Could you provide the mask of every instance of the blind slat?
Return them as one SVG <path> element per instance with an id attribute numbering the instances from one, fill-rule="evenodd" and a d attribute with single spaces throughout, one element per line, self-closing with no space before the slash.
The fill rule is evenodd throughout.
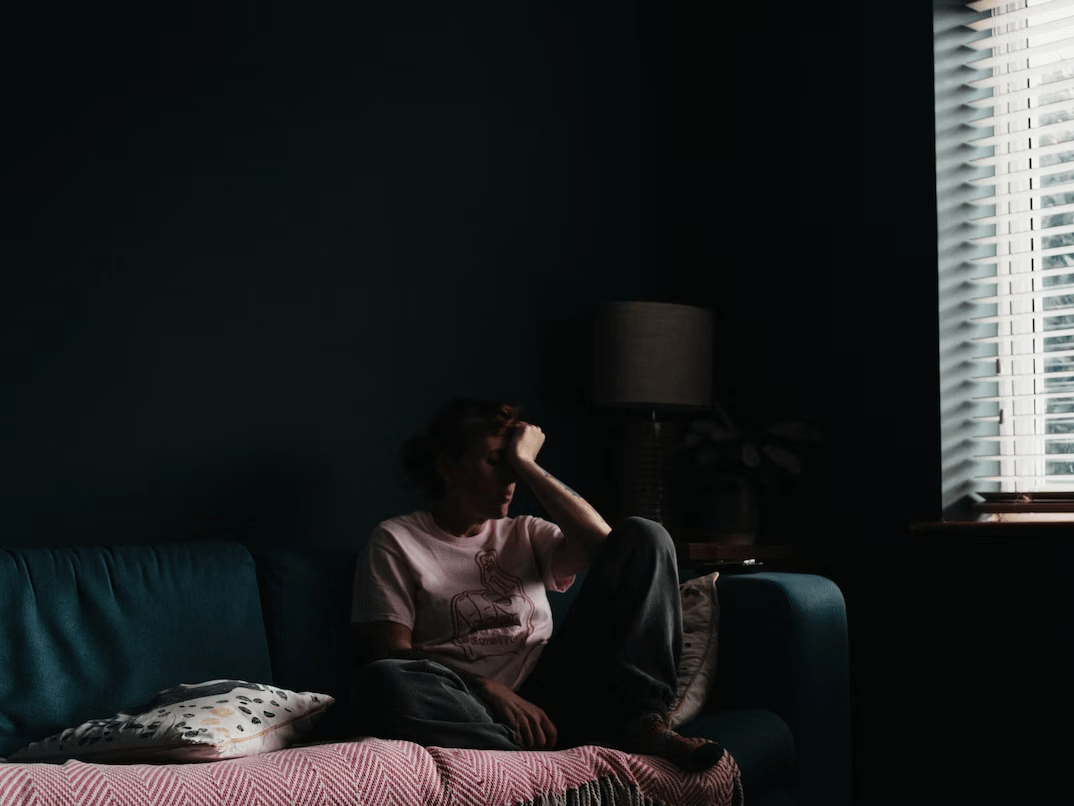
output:
<path id="1" fill-rule="evenodd" d="M 1008 476 L 1001 476 L 988 475 L 976 477 L 980 481 L 1009 482 L 1026 483 L 1026 475 Z M 1042 475 L 1038 477 L 1046 483 L 1050 483 L 1054 485 L 1053 489 L 1059 490 L 1059 483 L 1063 484 L 1064 487 L 1069 488 L 1072 484 L 1070 476 L 1050 476 Z M 992 461 L 1004 461 L 1004 457 L 992 457 Z"/>
<path id="2" fill-rule="evenodd" d="M 1057 133 L 1061 134 L 1069 130 L 1074 130 L 1074 123 L 1065 120 L 1033 128 L 1020 130 L 1012 132 L 1004 132 L 970 140 L 967 144 L 975 147 L 1004 146 L 1014 143 L 1026 142 Z M 1068 141 L 1073 138 L 1068 137 L 1063 141 Z M 1074 141 L 1070 144 L 1074 148 Z"/>
<path id="3" fill-rule="evenodd" d="M 1047 249 L 1028 249 L 1005 253 L 997 255 L 978 258 L 974 258 L 969 262 L 980 264 L 992 264 L 1005 258 L 1016 260 L 1029 256 L 1046 257 L 1070 253 L 1074 253 L 1074 245 L 1070 244 L 1066 244 L 1058 247 L 1051 247 Z"/>
<path id="4" fill-rule="evenodd" d="M 969 180 L 969 184 L 985 188 L 995 188 L 997 183 L 1008 185 L 1012 182 L 1042 182 L 1045 178 L 1054 177 L 1059 174 L 1074 173 L 1074 161 L 1068 161 L 1045 166 L 1010 171 L 998 175 L 976 178 Z M 1074 153 L 1074 141 L 1067 146 Z M 1060 183 L 1056 183 L 1047 187 L 1057 187 Z M 1068 181 L 1074 182 L 1074 178 Z"/>
<path id="5" fill-rule="evenodd" d="M 972 398 L 981 402 L 1005 402 L 1015 400 L 1027 401 L 1033 399 L 1051 399 L 1061 397 L 1069 397 L 1074 395 L 1074 389 L 1069 391 L 1045 392 L 1015 395 L 991 395 Z M 1020 415 L 1025 417 L 1036 418 L 1046 416 L 1042 414 L 1034 414 L 1032 415 Z"/>
<path id="6" fill-rule="evenodd" d="M 999 88 L 1003 89 L 1004 93 L 1018 91 L 1032 85 L 1033 78 L 1041 78 L 1069 68 L 1074 62 L 1074 56 L 1064 56 L 1046 64 L 1039 64 L 1032 66 L 1020 66 L 1016 69 L 982 78 L 972 79 L 965 82 L 966 86 L 974 89 Z"/>
<path id="7" fill-rule="evenodd" d="M 968 2 L 967 6 L 972 9 L 978 11 L 982 11 L 994 9 L 1004 4 L 1008 0 L 974 0 L 974 2 Z"/>
<path id="8" fill-rule="evenodd" d="M 1045 352 L 1036 351 L 1032 352 L 1017 353 L 1005 355 L 979 356 L 975 356 L 971 360 L 979 362 L 988 362 L 994 365 L 996 361 L 1027 360 L 1038 357 L 1058 358 L 1061 357 L 1074 357 L 1074 349 L 1070 350 L 1061 350 Z M 989 377 L 989 380 L 998 380 L 999 376 Z M 978 380 L 986 380 L 982 378 Z"/>
<path id="9" fill-rule="evenodd" d="M 1045 56 L 1057 54 L 1063 58 L 1074 58 L 1074 40 L 1063 40 L 1062 42 L 1039 45 L 1028 47 L 1002 54 L 998 54 L 966 63 L 974 69 L 993 69 L 997 67 L 1005 67 L 1012 64 L 1019 65 L 1032 57 Z"/>
<path id="10" fill-rule="evenodd" d="M 1074 296 L 1074 285 L 1058 286 L 1058 290 L 1053 288 L 1021 292 L 1005 295 L 978 298 L 973 301 L 979 304 L 988 305 L 1017 300 L 1021 301 L 1038 298 L 1047 299 L 1062 296 Z M 1051 310 L 1040 310 L 1036 312 L 1041 316 L 1053 315 Z M 1074 275 L 1074 266 L 1069 271 Z M 981 321 L 981 318 L 974 318 L 973 321 Z M 1057 308 L 1053 310 L 1061 310 Z"/>
<path id="11" fill-rule="evenodd" d="M 1074 203 L 1040 209 L 1023 211 L 1006 212 L 987 216 L 983 216 L 971 219 L 973 224 L 997 224 L 1013 220 L 1023 223 L 1046 217 L 1067 213 L 1074 212 Z"/>
<path id="12" fill-rule="evenodd" d="M 1012 45 L 1021 46 L 1030 32 L 1035 36 L 1050 33 L 1070 31 L 1074 26 L 1074 18 L 1067 16 L 1063 16 L 1058 19 L 1033 24 L 1023 27 L 1018 27 L 970 42 L 968 46 L 975 50 L 992 49 L 1004 49 Z M 1010 28 L 1012 24 L 1026 22 L 1029 17 L 1024 15 L 1020 20 L 1012 19 L 1016 15 L 1005 15 L 1006 27 Z M 1016 56 L 1019 51 L 1015 50 L 1003 55 Z M 1038 11 L 1038 19 L 1042 16 Z M 1067 10 L 1066 14 L 1072 13 Z"/>
<path id="13" fill-rule="evenodd" d="M 1074 442 L 1074 434 L 1047 434 L 1041 436 L 1033 435 L 1023 436 L 1025 435 L 1011 436 L 979 436 L 974 438 L 983 442 L 1002 441 L 1012 442 L 1016 440 L 1034 439 L 1039 438 L 1046 440 Z"/>
<path id="14" fill-rule="evenodd" d="M 1026 102 L 1049 96 L 1067 89 L 1074 87 L 1074 78 L 1064 78 L 1046 83 L 1042 83 L 1014 92 L 1004 93 L 1004 103 L 1008 106 L 1024 106 Z M 968 105 L 978 108 L 993 108 L 995 96 L 968 101 Z M 979 119 L 969 121 L 970 125 L 978 125 Z"/>
<path id="15" fill-rule="evenodd" d="M 1040 119 L 1064 114 L 1069 115 L 1074 105 L 1074 99 L 1068 98 L 1052 100 L 1045 103 L 1041 102 L 1041 94 L 1027 96 L 1027 101 L 1038 101 L 1034 106 L 1023 106 L 1019 105 L 1004 111 L 970 121 L 970 126 L 978 129 L 999 127 L 1006 130 L 1008 134 L 1015 135 L 1022 133 L 1031 136 L 1042 128 Z M 1068 122 L 1068 117 L 1061 122 Z"/>
<path id="16" fill-rule="evenodd" d="M 1074 328 L 1064 329 L 1035 334 L 1030 333 L 1019 336 L 1003 335 L 981 337 L 973 339 L 974 343 L 986 344 L 990 344 L 1003 342 L 1011 340 L 1030 338 L 1034 336 L 1041 338 L 1056 338 L 1070 336 L 1074 336 Z"/>
<path id="17" fill-rule="evenodd" d="M 1070 152 L 1074 152 L 1074 142 L 1062 142 L 1045 146 L 1028 147 L 1009 152 L 984 156 L 969 160 L 967 164 L 978 167 L 986 167 L 998 165 L 1003 166 L 1021 163 L 1028 159 Z"/>
<path id="18" fill-rule="evenodd" d="M 966 3 L 967 7 L 977 11 L 992 10 L 1004 5 L 1011 6 L 1011 0 L 973 0 L 975 1 Z M 1052 8 L 1052 3 L 1058 0 L 1048 0 L 1048 2 L 1042 2 L 1034 4 L 1033 8 L 1036 10 Z"/>
<path id="19" fill-rule="evenodd" d="M 1003 421 L 1007 424 L 1024 424 L 1042 422 L 1046 423 L 1071 418 L 1069 414 L 1048 413 L 1044 414 L 1018 415 L 1005 414 Z M 972 419 L 980 423 L 993 423 L 999 421 L 999 414 L 976 416 Z M 1003 436 L 995 437 L 996 440 L 1008 440 L 1012 442 L 1035 437 L 1031 435 L 1019 435 L 1015 436 Z M 974 440 L 992 440 L 994 437 L 979 437 L 975 436 Z M 997 455 L 996 460 L 1014 458 L 1013 456 L 1001 457 Z"/>
<path id="20" fill-rule="evenodd" d="M 992 324 L 1025 322 L 1032 323 L 1034 327 L 1023 332 L 1008 334 L 1009 338 L 1015 339 L 1028 336 L 1049 337 L 1052 331 L 1044 329 L 1040 320 L 1058 316 L 1064 316 L 1069 317 L 1074 316 L 1074 307 L 1066 307 L 1051 311 L 1027 313 L 1008 313 L 976 317 L 972 317 L 969 321 L 980 324 Z"/>
<path id="21" fill-rule="evenodd" d="M 1027 20 L 1040 17 L 1050 12 L 1065 8 L 1074 7 L 1074 0 L 1049 0 L 1051 1 L 1016 11 L 1008 12 L 1003 15 L 1004 25 L 1009 26 L 1013 24 L 1018 25 L 1024 24 Z M 989 30 L 994 24 L 994 17 L 987 16 L 966 26 L 975 31 Z M 993 7 L 998 7 L 1003 2 L 997 2 Z"/>
<path id="22" fill-rule="evenodd" d="M 1074 224 L 1038 229 L 1033 229 L 979 237 L 970 239 L 971 242 L 980 244 L 1015 243 L 1023 240 L 1045 238 L 1068 234 L 1074 234 Z"/>
<path id="23" fill-rule="evenodd" d="M 986 285 L 1001 284 L 1009 282 L 1018 282 L 1035 279 L 1040 279 L 1068 274 L 1074 271 L 1074 266 L 1065 266 L 1042 270 L 1038 270 L 1021 274 L 1004 274 L 996 276 L 973 278 L 968 281 L 972 284 L 979 285 Z"/>

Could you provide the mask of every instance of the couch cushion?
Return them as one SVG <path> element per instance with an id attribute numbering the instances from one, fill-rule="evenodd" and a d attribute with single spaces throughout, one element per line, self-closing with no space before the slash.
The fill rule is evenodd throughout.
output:
<path id="1" fill-rule="evenodd" d="M 0 550 L 0 717 L 0 758 L 33 741 L 93 718 L 103 718 L 145 702 L 160 690 L 177 684 L 223 678 L 268 681 L 271 672 L 252 557 L 240 545 L 223 542 L 193 542 L 97 548 Z"/>
<path id="2" fill-rule="evenodd" d="M 325 692 L 335 698 L 336 703 L 314 727 L 313 739 L 344 738 L 351 734 L 351 683 L 357 663 L 350 626 L 350 614 L 357 555 L 350 552 L 265 549 L 255 551 L 265 624 L 273 672 L 272 683 L 292 690 Z"/>
<path id="3" fill-rule="evenodd" d="M 705 713 L 678 730 L 685 736 L 704 736 L 720 742 L 737 762 L 742 774 L 743 790 L 751 800 L 769 790 L 780 789 L 795 778 L 795 745 L 793 736 L 786 722 L 772 711 L 761 709 L 739 709 Z"/>

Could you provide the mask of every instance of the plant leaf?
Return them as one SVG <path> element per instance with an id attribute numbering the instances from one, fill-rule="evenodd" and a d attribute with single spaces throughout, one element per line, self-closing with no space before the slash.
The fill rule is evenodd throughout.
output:
<path id="1" fill-rule="evenodd" d="M 798 458 L 788 450 L 779 446 L 773 445 L 766 445 L 763 449 L 764 454 L 772 461 L 785 470 L 792 474 L 797 475 L 801 472 L 801 464 Z"/>

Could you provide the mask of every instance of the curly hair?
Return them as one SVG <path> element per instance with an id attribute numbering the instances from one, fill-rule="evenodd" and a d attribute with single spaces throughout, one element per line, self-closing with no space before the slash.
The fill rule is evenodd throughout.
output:
<path id="1" fill-rule="evenodd" d="M 407 485 L 421 487 L 431 501 L 440 498 L 444 493 L 444 484 L 436 465 L 439 454 L 444 453 L 457 462 L 479 436 L 500 436 L 525 419 L 522 406 L 513 402 L 501 402 L 469 398 L 456 398 L 436 413 L 425 431 L 415 435 L 405 442 L 400 452 Z"/>

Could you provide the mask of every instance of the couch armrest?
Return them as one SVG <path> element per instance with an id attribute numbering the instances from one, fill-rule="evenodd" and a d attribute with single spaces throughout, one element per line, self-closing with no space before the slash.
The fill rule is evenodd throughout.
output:
<path id="1" fill-rule="evenodd" d="M 720 607 L 719 654 L 715 687 L 705 710 L 736 708 L 767 708 L 785 719 L 795 737 L 798 777 L 804 802 L 849 803 L 851 786 L 850 757 L 851 733 L 848 644 L 846 609 L 842 593 L 833 581 L 817 575 L 770 572 L 720 576 L 717 585 Z"/>

